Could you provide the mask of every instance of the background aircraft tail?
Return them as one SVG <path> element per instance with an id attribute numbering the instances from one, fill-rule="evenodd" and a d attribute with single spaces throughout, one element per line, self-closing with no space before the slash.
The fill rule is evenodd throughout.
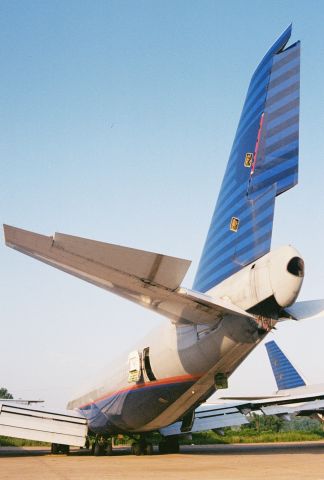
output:
<path id="1" fill-rule="evenodd" d="M 294 388 L 307 385 L 306 383 L 282 351 L 278 346 L 275 341 L 269 341 L 265 345 L 272 369 L 277 384 L 278 390 L 282 390 Z"/>
<path id="2" fill-rule="evenodd" d="M 193 287 L 195 291 L 205 292 L 250 263 L 269 252 L 271 242 L 275 197 L 294 186 L 298 179 L 299 89 L 300 42 L 284 49 L 291 35 L 291 25 L 278 39 L 267 53 L 257 68 L 251 80 L 218 199 L 200 261 Z"/>

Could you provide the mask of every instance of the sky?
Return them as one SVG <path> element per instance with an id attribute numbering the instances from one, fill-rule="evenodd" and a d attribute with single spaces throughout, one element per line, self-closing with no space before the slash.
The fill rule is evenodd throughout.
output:
<path id="1" fill-rule="evenodd" d="M 31 1 L 0 0 L 0 222 L 49 235 L 57 231 L 189 259 L 193 263 L 182 285 L 191 287 L 229 154 L 251 75 L 268 48 L 289 24 L 293 23 L 292 43 L 301 39 L 300 185 L 277 199 L 272 246 L 292 244 L 301 252 L 306 264 L 306 275 L 299 300 L 324 298 L 324 264 L 323 249 L 324 227 L 324 32 L 324 3 L 320 1 L 219 1 L 159 0 Z M 51 406 L 63 408 L 76 391 L 89 383 L 98 370 L 114 371 L 116 358 L 156 325 L 167 320 L 98 288 L 7 248 L 0 239 L 0 310 L 1 346 L 0 383 L 17 397 L 42 398 Z M 286 322 L 266 338 L 276 340 L 310 383 L 324 383 L 323 351 L 324 319 L 301 322 Z M 262 343 L 231 377 L 229 394 L 274 392 L 275 386 Z"/>

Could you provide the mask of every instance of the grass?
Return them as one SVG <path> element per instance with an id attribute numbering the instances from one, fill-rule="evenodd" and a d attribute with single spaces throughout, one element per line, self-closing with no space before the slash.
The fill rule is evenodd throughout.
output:
<path id="1" fill-rule="evenodd" d="M 15 438 L 3 436 L 0 436 L 0 447 L 7 446 L 13 446 L 17 447 L 28 446 L 48 446 L 51 444 L 43 442 L 24 439 Z"/>
<path id="2" fill-rule="evenodd" d="M 271 432 L 251 432 L 242 434 L 242 432 L 239 434 L 234 432 L 228 433 L 223 436 L 221 436 L 213 432 L 206 432 L 199 434 L 194 434 L 191 443 L 198 444 L 221 444 L 244 443 L 260 443 L 283 442 L 315 441 L 324 440 L 324 432 L 316 431 L 311 432 L 309 431 L 289 431 L 285 432 L 277 432 L 279 433 Z"/>

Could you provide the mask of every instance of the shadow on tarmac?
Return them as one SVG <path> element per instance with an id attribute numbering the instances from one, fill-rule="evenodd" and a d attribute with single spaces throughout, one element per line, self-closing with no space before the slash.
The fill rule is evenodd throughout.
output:
<path id="1" fill-rule="evenodd" d="M 319 442 L 284 443 L 252 444 L 209 445 L 194 445 L 181 447 L 181 454 L 200 455 L 258 455 L 258 454 L 262 455 L 302 453 L 313 453 L 324 454 L 324 442 Z"/>

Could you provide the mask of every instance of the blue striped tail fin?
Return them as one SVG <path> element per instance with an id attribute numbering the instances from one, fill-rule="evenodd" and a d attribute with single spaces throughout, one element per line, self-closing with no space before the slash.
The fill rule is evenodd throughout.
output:
<path id="1" fill-rule="evenodd" d="M 306 385 L 305 382 L 297 371 L 278 346 L 275 341 L 271 341 L 265 344 L 274 376 L 277 384 L 278 390 L 282 390 L 294 388 Z"/>
<path id="2" fill-rule="evenodd" d="M 300 42 L 284 49 L 291 35 L 291 25 L 279 38 L 269 50 L 257 68 L 251 80 L 221 188 L 193 286 L 196 291 L 205 292 L 224 280 L 258 258 L 269 252 L 271 242 L 275 197 L 294 186 L 298 179 L 299 96 Z"/>

